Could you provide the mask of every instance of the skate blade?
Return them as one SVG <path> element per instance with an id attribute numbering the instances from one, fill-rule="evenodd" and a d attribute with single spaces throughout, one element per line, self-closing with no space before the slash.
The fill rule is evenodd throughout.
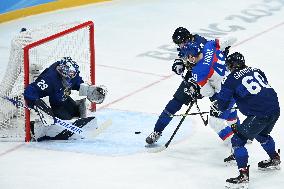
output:
<path id="1" fill-rule="evenodd" d="M 152 153 L 157 153 L 162 151 L 166 149 L 167 148 L 163 145 L 161 146 L 156 144 L 152 144 L 150 145 L 145 145 L 145 147 L 147 151 L 147 152 Z"/>
<path id="2" fill-rule="evenodd" d="M 228 189 L 248 189 L 248 183 L 249 185 L 248 181 L 247 183 L 234 184 L 232 183 L 226 183 L 225 188 Z"/>
<path id="3" fill-rule="evenodd" d="M 276 165 L 278 166 L 271 166 L 266 168 L 262 168 L 258 167 L 258 170 L 263 171 L 270 171 L 277 170 L 281 170 L 281 169 L 280 165 Z"/>
<path id="4" fill-rule="evenodd" d="M 237 164 L 236 160 L 231 160 L 233 161 L 225 162 L 224 162 L 226 167 L 232 167 L 237 166 Z"/>

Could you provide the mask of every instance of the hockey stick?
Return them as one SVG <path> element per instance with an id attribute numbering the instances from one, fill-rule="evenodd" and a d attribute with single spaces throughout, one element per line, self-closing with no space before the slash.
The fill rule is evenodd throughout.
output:
<path id="1" fill-rule="evenodd" d="M 54 121 L 54 125 L 60 126 L 61 127 L 75 134 L 77 134 L 84 137 L 94 137 L 101 133 L 102 131 L 110 125 L 112 124 L 112 122 L 111 120 L 107 120 L 105 124 L 101 125 L 104 126 L 104 127 L 100 129 L 99 127 L 95 132 L 96 133 L 89 133 L 87 132 L 83 129 L 75 125 L 64 120 L 62 120 L 47 113 L 49 116 L 53 117 Z M 19 100 L 7 97 L 1 97 L 4 99 L 9 101 L 18 108 L 21 107 L 30 110 L 32 110 L 32 108 L 30 108 L 24 104 L 20 101 Z M 42 112 L 41 114 L 38 109 L 33 109 L 36 111 L 40 118 L 42 123 L 46 125 L 47 125 L 46 121 L 42 120 L 44 119 Z M 85 118 L 80 118 L 83 119 Z"/>
<path id="2" fill-rule="evenodd" d="M 201 114 L 201 111 L 198 104 L 197 105 L 197 100 L 195 100 L 195 103 L 198 111 L 205 126 L 209 125 L 208 124 L 208 114 L 206 120 L 203 116 L 203 114 Z"/>
<path id="3" fill-rule="evenodd" d="M 154 148 L 148 151 L 151 152 L 155 153 L 160 152 L 166 149 L 170 144 L 172 140 L 176 134 L 182 124 L 186 117 L 187 116 L 183 116 L 176 128 L 170 138 L 165 145 L 164 145 L 160 147 Z M 188 113 L 191 109 L 194 103 L 194 101 L 192 101 L 185 113 L 185 115 L 188 114 Z"/>
<path id="4" fill-rule="evenodd" d="M 193 115 L 206 114 L 211 113 L 209 112 L 192 112 L 194 113 L 182 114 L 174 114 L 169 117 L 177 117 L 184 116 Z M 165 117 L 166 117 L 166 116 L 165 115 Z"/>
<path id="5" fill-rule="evenodd" d="M 207 114 L 207 119 L 204 118 L 202 113 L 201 112 L 201 111 L 198 104 L 197 103 L 197 99 L 195 99 L 190 93 L 191 98 L 193 99 L 195 100 L 193 100 L 196 105 L 197 109 L 202 120 L 205 126 L 209 125 L 208 124 L 208 116 Z M 197 83 L 189 82 L 185 79 L 185 78 L 181 73 L 181 76 L 184 82 L 188 84 L 191 83 L 198 85 Z"/>
<path id="6" fill-rule="evenodd" d="M 176 114 L 170 115 L 170 117 L 177 117 L 182 116 L 195 115 L 204 114 L 208 114 L 211 112 L 206 111 L 204 112 L 196 112 L 185 114 Z M 227 110 L 235 110 L 239 109 L 236 107 L 234 107 L 232 108 Z M 168 117 L 168 116 L 164 116 L 164 117 Z"/>

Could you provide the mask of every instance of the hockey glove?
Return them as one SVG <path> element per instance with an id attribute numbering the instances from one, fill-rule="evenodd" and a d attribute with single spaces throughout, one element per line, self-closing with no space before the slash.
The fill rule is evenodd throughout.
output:
<path id="1" fill-rule="evenodd" d="M 210 107 L 210 116 L 214 117 L 218 117 L 216 118 L 221 117 L 219 116 L 223 113 L 219 110 L 217 100 L 216 100 L 214 101 L 213 101 Z"/>
<path id="2" fill-rule="evenodd" d="M 227 46 L 223 52 L 224 55 L 227 59 L 228 53 L 229 55 L 229 50 L 231 46 L 228 46 L 228 48 Z"/>
<path id="3" fill-rule="evenodd" d="M 90 102 L 94 102 L 98 104 L 101 104 L 104 100 L 108 91 L 107 92 L 107 88 L 103 85 L 96 86 L 94 85 L 89 85 L 84 83 L 80 85 L 79 94 L 81 96 L 87 96 L 87 98 Z"/>
<path id="4" fill-rule="evenodd" d="M 174 63 L 172 66 L 172 71 L 176 73 L 178 75 L 184 74 L 183 73 L 185 69 L 185 66 L 183 60 L 181 59 L 176 59 L 175 58 Z"/>
<path id="5" fill-rule="evenodd" d="M 192 82 L 188 83 L 190 82 L 187 83 L 188 87 L 184 90 L 187 90 L 188 91 L 190 96 L 191 96 L 192 100 L 202 99 L 203 97 L 200 93 L 200 88 L 196 83 Z"/>

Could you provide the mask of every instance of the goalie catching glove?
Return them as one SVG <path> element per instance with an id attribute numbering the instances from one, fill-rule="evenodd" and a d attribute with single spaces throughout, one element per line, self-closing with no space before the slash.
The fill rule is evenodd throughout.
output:
<path id="1" fill-rule="evenodd" d="M 85 83 L 83 83 L 80 85 L 79 94 L 81 96 L 87 96 L 87 98 L 90 102 L 94 102 L 98 104 L 101 104 L 104 100 L 108 91 L 107 92 L 107 88 L 103 85 L 96 86 L 94 85 L 89 85 Z"/>

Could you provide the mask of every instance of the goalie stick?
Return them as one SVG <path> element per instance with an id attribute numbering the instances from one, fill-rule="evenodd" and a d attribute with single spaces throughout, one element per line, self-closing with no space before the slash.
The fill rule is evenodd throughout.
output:
<path id="1" fill-rule="evenodd" d="M 90 138 L 95 137 L 98 135 L 109 126 L 112 124 L 112 120 L 110 119 L 103 123 L 99 128 L 95 130 L 95 132 L 90 133 L 87 132 L 83 129 L 75 125 L 64 120 L 62 120 L 52 115 L 51 116 L 49 112 L 45 112 L 50 116 L 53 117 L 54 121 L 54 125 L 56 125 L 68 130 L 69 131 L 75 134 L 77 134 L 84 137 Z M 33 108 L 30 108 L 17 99 L 16 98 L 2 97 L 4 99 L 9 101 L 18 108 L 20 107 L 30 110 Z M 47 122 L 45 121 L 42 113 L 40 113 L 38 109 L 33 109 L 36 111 L 40 118 L 41 122 L 45 125 L 47 125 Z M 83 124 L 86 124 L 91 120 L 87 121 L 83 121 L 90 118 L 86 117 L 88 118 L 81 118 L 75 121 L 76 122 L 80 121 L 81 123 L 86 122 Z"/>

